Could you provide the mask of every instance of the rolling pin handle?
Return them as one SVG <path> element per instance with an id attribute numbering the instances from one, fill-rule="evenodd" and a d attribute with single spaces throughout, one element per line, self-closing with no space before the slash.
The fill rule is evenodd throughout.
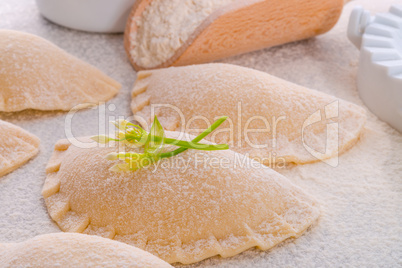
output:
<path id="1" fill-rule="evenodd" d="M 350 16 L 347 33 L 347 35 L 350 41 L 359 49 L 360 49 L 362 40 L 362 36 L 365 32 L 365 28 L 369 25 L 372 19 L 370 15 L 369 11 L 365 10 L 360 6 L 356 6 L 353 10 Z"/>

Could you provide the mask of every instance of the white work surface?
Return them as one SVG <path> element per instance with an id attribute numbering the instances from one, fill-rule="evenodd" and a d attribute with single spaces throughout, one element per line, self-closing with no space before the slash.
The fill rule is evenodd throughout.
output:
<path id="1" fill-rule="evenodd" d="M 334 168 L 322 163 L 293 167 L 280 172 L 319 200 L 322 206 L 322 214 L 318 222 L 297 240 L 289 240 L 266 252 L 252 249 L 228 259 L 216 257 L 194 264 L 190 267 L 393 267 L 402 266 L 402 135 L 368 112 L 368 121 L 362 136 L 356 145 L 340 157 L 338 166 Z M 390 4 L 402 1 L 378 0 L 359 0 L 347 4 L 340 20 L 334 29 L 324 35 L 308 40 L 238 56 L 222 61 L 260 70 L 296 83 L 363 105 L 358 95 L 355 83 L 359 51 L 346 39 L 346 28 L 350 12 L 355 5 L 362 5 L 374 13 L 387 11 Z M 24 111 L 17 113 L 0 113 L 0 119 L 16 124 L 36 135 L 42 140 L 39 155 L 22 167 L 0 179 L 0 242 L 19 242 L 44 233 L 61 232 L 49 217 L 40 191 L 45 179 L 45 165 L 51 154 L 56 141 L 65 137 L 64 127 L 66 112 L 54 112 Z M 41 17 L 33 0 L 0 0 L 0 28 L 19 30 L 38 35 L 54 43 L 68 52 L 94 65 L 121 83 L 123 87 L 118 95 L 109 102 L 116 105 L 116 110 L 107 114 L 130 116 L 130 92 L 136 77 L 123 48 L 123 35 L 94 34 L 71 30 L 55 25 Z M 74 135 L 87 135 L 96 134 L 98 130 L 98 109 L 80 111 L 74 115 L 72 128 Z"/>

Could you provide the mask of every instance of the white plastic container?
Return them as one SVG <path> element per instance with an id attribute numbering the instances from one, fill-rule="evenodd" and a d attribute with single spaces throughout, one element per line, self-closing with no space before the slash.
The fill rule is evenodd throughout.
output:
<path id="1" fill-rule="evenodd" d="M 74 29 L 92 32 L 115 33 L 124 32 L 126 21 L 135 0 L 36 0 L 39 9 L 42 15 L 51 21 L 60 25 Z"/>
<path id="2" fill-rule="evenodd" d="M 371 17 L 369 12 L 360 7 L 356 7 L 353 11 L 350 18 L 348 30 L 348 37 L 353 44 L 360 50 L 359 68 L 358 72 L 357 83 L 360 96 L 370 110 L 382 120 L 388 123 L 402 133 L 402 5 L 393 5 L 390 9 L 388 13 L 378 14 L 375 17 Z"/>

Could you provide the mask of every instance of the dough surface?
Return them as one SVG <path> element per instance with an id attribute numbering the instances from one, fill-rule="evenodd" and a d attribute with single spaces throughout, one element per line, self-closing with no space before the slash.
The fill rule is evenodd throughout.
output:
<path id="1" fill-rule="evenodd" d="M 7 122 L 0 120 L 0 177 L 16 169 L 22 165 L 38 153 L 39 149 L 40 140 L 35 136 L 19 127 Z"/>
<path id="2" fill-rule="evenodd" d="M 38 236 L 20 243 L 14 243 L 0 244 L 0 266 L 3 267 L 123 267 L 140 268 L 173 267 L 161 260 L 149 253 L 131 246 L 104 238 L 81 234 L 65 233 L 52 233 Z"/>
<path id="3" fill-rule="evenodd" d="M 117 82 L 89 64 L 69 54 L 43 38 L 31 34 L 8 30 L 0 30 L 0 111 L 13 112 L 27 109 L 48 110 L 69 110 L 79 104 L 83 106 L 90 106 L 109 99 L 116 95 L 121 85 Z"/>
<path id="4" fill-rule="evenodd" d="M 216 143 L 229 143 L 231 149 L 255 159 L 267 165 L 274 163 L 287 162 L 301 164 L 328 159 L 346 150 L 357 141 L 366 121 L 366 113 L 364 109 L 354 104 L 323 93 L 305 88 L 253 69 L 227 64 L 204 64 L 182 67 L 174 67 L 156 70 L 139 72 L 132 93 L 132 110 L 144 127 L 148 127 L 154 114 L 160 118 L 163 126 L 168 130 L 182 131 L 193 134 L 200 133 L 195 129 L 205 129 L 220 116 L 230 117 L 222 126 L 217 135 L 211 135 L 206 138 Z"/>
<path id="5" fill-rule="evenodd" d="M 47 166 L 47 178 L 42 191 L 49 213 L 63 231 L 70 232 L 80 232 L 102 236 L 124 242 L 145 250 L 170 263 L 193 263 L 215 255 L 229 257 L 253 247 L 266 250 L 290 237 L 299 237 L 318 217 L 320 212 L 318 206 L 314 200 L 280 174 L 258 162 L 230 150 L 222 151 L 199 151 L 189 150 L 177 156 L 159 161 L 157 168 L 141 169 L 135 172 L 114 172 L 107 170 L 117 162 L 104 159 L 109 152 L 118 151 L 115 147 L 97 147 L 90 149 L 82 149 L 72 145 L 67 140 L 61 140 L 55 146 L 55 150 Z M 168 137 L 178 138 L 179 132 L 166 132 Z"/>

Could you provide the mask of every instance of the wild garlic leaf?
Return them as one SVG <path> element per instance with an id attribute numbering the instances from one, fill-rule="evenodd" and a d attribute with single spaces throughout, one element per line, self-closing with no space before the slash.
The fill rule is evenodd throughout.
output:
<path id="1" fill-rule="evenodd" d="M 204 138 L 212 132 L 222 124 L 228 117 L 226 116 L 222 116 L 224 117 L 221 117 L 217 120 L 208 128 L 195 138 L 191 141 L 194 143 L 201 141 Z M 160 157 L 161 158 L 166 158 L 175 156 L 187 150 L 188 148 L 181 147 L 171 152 L 162 153 Z M 229 147 L 225 144 L 223 145 L 226 145 L 228 149 Z"/>
<path id="2" fill-rule="evenodd" d="M 166 144 L 172 145 L 189 149 L 202 150 L 210 151 L 215 150 L 225 150 L 229 149 L 228 145 L 226 144 L 220 144 L 216 145 L 204 144 L 192 141 L 185 141 L 168 138 L 165 137 L 164 142 Z"/>
<path id="3" fill-rule="evenodd" d="M 122 131 L 125 131 L 126 127 L 129 122 L 123 119 L 119 119 L 115 121 L 111 121 L 110 123 L 112 124 L 118 129 Z"/>
<path id="4" fill-rule="evenodd" d="M 105 144 L 112 140 L 111 138 L 105 135 L 97 135 L 99 136 L 95 136 L 89 137 L 96 142 L 101 144 Z"/>
<path id="5" fill-rule="evenodd" d="M 110 168 L 109 169 L 110 171 L 117 172 L 123 172 L 130 171 L 130 167 L 129 164 L 125 163 L 118 163 L 120 164 L 116 164 Z"/>
<path id="6" fill-rule="evenodd" d="M 139 126 L 131 123 L 125 120 L 120 120 L 112 122 L 118 129 L 115 139 L 104 135 L 94 136 L 90 138 L 99 143 L 107 143 L 110 141 L 116 141 L 123 142 L 130 147 L 144 147 L 144 153 L 127 152 L 109 153 L 105 158 L 112 161 L 121 160 L 125 161 L 125 163 L 119 163 L 111 167 L 109 170 L 117 172 L 130 171 L 141 169 L 154 163 L 160 159 L 174 156 L 188 149 L 203 150 L 225 150 L 229 148 L 227 144 L 203 144 L 198 142 L 213 131 L 223 123 L 228 117 L 221 117 L 216 121 L 206 130 L 191 141 L 184 141 L 165 137 L 165 134 L 162 126 L 156 116 L 155 117 L 149 133 Z M 163 148 L 165 144 L 177 146 L 180 147 L 173 151 L 163 153 Z"/>
<path id="7" fill-rule="evenodd" d="M 164 141 L 165 135 L 164 130 L 162 126 L 156 116 L 155 115 L 154 121 L 151 127 L 151 129 L 148 135 L 148 138 L 144 146 L 144 153 L 150 155 L 151 155 L 156 158 L 158 158 L 162 152 Z"/>

